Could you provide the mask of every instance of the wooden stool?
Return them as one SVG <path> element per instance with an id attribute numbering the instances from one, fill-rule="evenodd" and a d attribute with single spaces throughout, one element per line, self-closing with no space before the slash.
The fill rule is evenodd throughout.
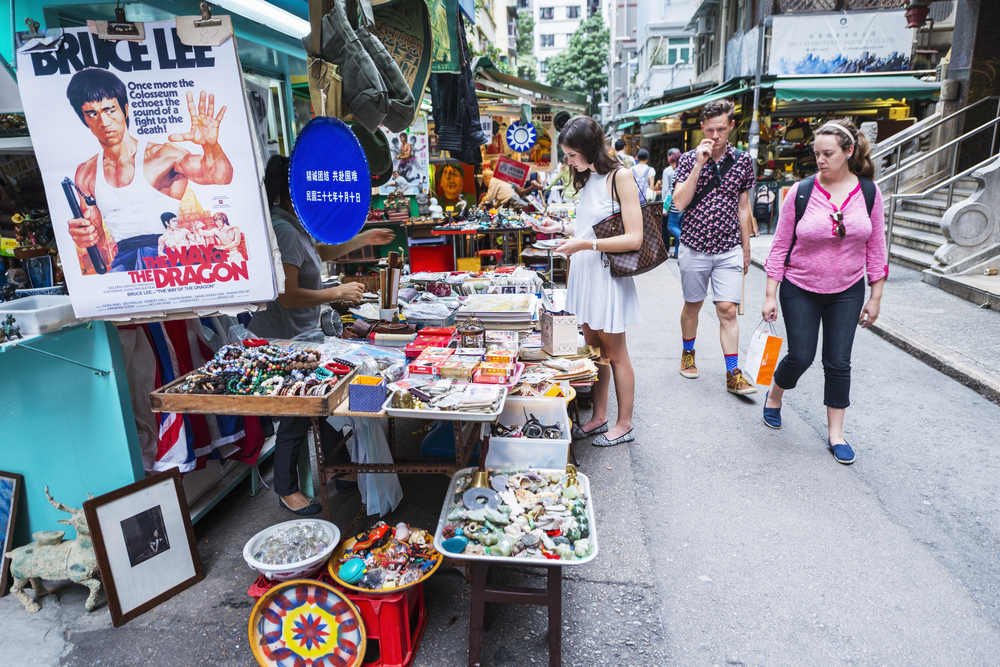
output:
<path id="1" fill-rule="evenodd" d="M 549 667 L 561 667 L 561 632 L 562 566 L 543 566 L 532 564 L 529 560 L 523 566 L 528 567 L 545 567 L 547 571 L 547 589 L 492 586 L 490 579 L 490 568 L 495 564 L 484 562 L 475 562 L 471 564 L 472 574 L 472 583 L 468 666 L 479 667 L 481 663 L 482 639 L 486 603 L 490 602 L 514 604 L 548 606 L 549 644 Z"/>

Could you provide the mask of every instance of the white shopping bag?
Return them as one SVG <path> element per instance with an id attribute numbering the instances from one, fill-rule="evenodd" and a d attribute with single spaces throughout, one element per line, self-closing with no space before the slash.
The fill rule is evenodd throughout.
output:
<path id="1" fill-rule="evenodd" d="M 744 374 L 752 383 L 770 386 L 779 357 L 782 343 L 782 339 L 776 335 L 772 324 L 763 321 L 753 333 L 747 353 L 744 358 Z"/>

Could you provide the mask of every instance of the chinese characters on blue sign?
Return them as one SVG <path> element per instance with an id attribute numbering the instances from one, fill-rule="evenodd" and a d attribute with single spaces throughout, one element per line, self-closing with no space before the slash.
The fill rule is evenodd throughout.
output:
<path id="1" fill-rule="evenodd" d="M 357 138 L 347 125 L 335 118 L 318 117 L 312 120 L 299 135 L 292 153 L 289 171 L 289 182 L 294 208 L 304 227 L 317 240 L 330 244 L 344 243 L 354 237 L 362 228 L 367 217 L 371 201 L 371 177 L 367 159 Z"/>

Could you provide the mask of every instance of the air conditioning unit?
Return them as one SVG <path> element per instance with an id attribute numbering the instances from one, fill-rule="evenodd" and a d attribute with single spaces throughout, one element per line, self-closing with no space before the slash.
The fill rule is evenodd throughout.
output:
<path id="1" fill-rule="evenodd" d="M 957 11 L 957 2 L 954 0 L 940 0 L 931 3 L 928 18 L 934 20 L 934 29 L 954 28 Z"/>

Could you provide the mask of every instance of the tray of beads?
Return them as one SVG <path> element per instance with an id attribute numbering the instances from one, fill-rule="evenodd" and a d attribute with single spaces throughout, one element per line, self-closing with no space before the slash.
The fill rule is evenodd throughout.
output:
<path id="1" fill-rule="evenodd" d="M 152 392 L 150 398 L 153 412 L 275 416 L 329 416 L 345 400 L 349 384 L 357 373 L 356 369 L 336 363 L 320 364 L 320 352 L 303 347 L 285 347 L 267 344 L 263 341 L 245 341 L 244 345 L 224 345 L 207 364 Z"/>
<path id="2" fill-rule="evenodd" d="M 595 559 L 598 553 L 594 507 L 588 478 L 570 465 L 565 469 L 536 469 L 521 465 L 488 470 L 478 474 L 475 468 L 464 468 L 454 474 L 440 515 L 433 542 L 435 549 L 452 559 L 543 566 L 583 565 Z M 486 487 L 472 487 L 478 475 L 487 475 Z"/>

